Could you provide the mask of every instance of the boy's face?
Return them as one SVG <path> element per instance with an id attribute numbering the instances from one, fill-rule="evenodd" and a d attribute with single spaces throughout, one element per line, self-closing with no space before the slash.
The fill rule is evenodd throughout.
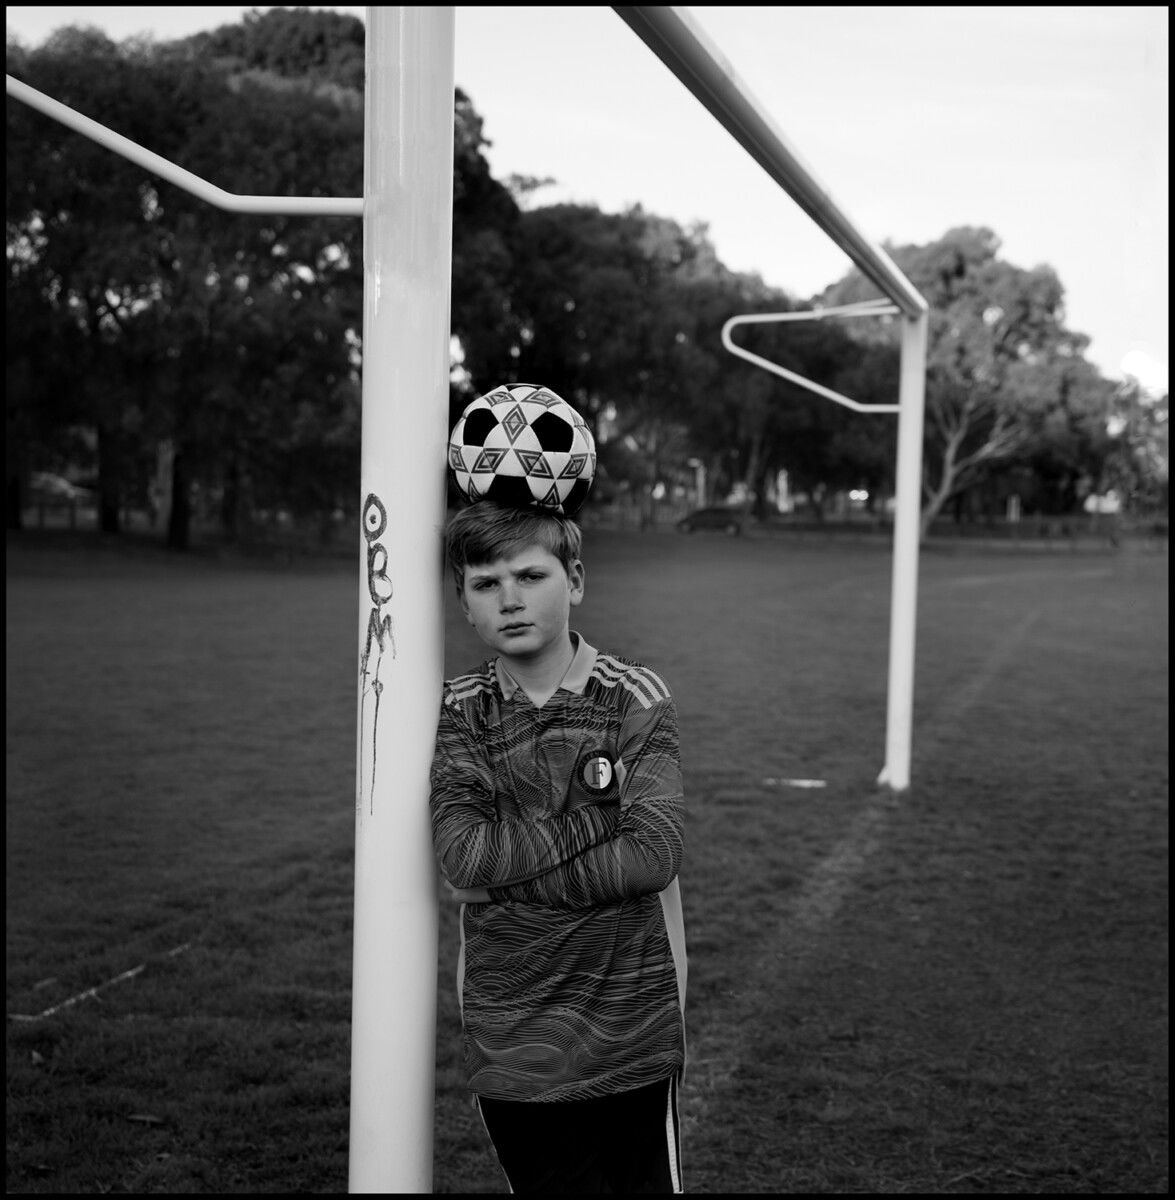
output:
<path id="1" fill-rule="evenodd" d="M 562 653 L 568 641 L 570 607 L 580 604 L 584 593 L 584 570 L 578 559 L 566 571 L 558 558 L 540 545 L 531 545 L 486 564 L 466 565 L 460 596 L 462 610 L 482 641 L 508 659 L 540 660 L 545 653 Z"/>

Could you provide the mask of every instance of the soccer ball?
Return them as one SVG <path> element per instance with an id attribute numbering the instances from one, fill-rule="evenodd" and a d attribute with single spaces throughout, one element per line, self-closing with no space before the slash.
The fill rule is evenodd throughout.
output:
<path id="1" fill-rule="evenodd" d="M 592 433 L 576 410 L 550 389 L 537 385 L 518 383 L 499 386 L 469 404 L 455 425 L 449 439 L 448 462 L 459 491 L 470 502 L 485 499 L 519 507 L 535 507 L 570 517 L 580 508 L 590 488 L 596 467 L 596 450 Z"/>

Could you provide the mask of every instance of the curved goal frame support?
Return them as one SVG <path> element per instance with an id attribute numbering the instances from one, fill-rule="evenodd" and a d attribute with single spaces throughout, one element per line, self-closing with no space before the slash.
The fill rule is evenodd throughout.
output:
<path id="1" fill-rule="evenodd" d="M 789 312 L 741 315 L 729 318 L 721 330 L 721 339 L 725 348 L 734 355 L 832 401 L 859 413 L 885 414 L 900 412 L 900 404 L 863 404 L 804 377 L 740 346 L 732 340 L 732 330 L 741 325 L 822 320 L 831 317 L 847 317 L 897 315 L 900 310 L 887 300 L 880 300 L 827 308 Z"/>
<path id="2" fill-rule="evenodd" d="M 225 211 L 252 214 L 280 214 L 300 216 L 363 216 L 363 197 L 319 197 L 248 195 L 229 192 L 13 77 L 6 74 L 6 94 L 22 102 L 187 192 Z"/>

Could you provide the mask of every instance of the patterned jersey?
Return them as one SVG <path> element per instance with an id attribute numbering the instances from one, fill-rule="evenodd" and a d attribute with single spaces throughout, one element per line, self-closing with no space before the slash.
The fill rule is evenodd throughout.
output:
<path id="1" fill-rule="evenodd" d="M 685 945 L 677 878 L 683 847 L 683 803 L 675 703 L 661 678 L 645 666 L 595 650 L 577 635 L 575 658 L 558 691 L 538 709 L 497 660 L 445 683 L 431 781 L 431 816 L 434 843 L 444 877 L 458 888 L 488 888 L 493 903 L 462 905 L 458 976 L 466 1069 L 471 1092 L 496 1099 L 550 1101 L 604 1096 L 664 1079 L 684 1068 Z"/>

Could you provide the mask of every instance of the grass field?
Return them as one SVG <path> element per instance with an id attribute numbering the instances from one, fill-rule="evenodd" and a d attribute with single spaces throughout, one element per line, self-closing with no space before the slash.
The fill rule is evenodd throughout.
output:
<path id="1" fill-rule="evenodd" d="M 690 1065 L 682 1096 L 687 1191 L 721 1193 L 1161 1193 L 1167 1191 L 1168 593 L 1166 551 L 1057 554 L 925 551 L 921 563 L 912 788 L 897 799 L 874 785 L 883 761 L 890 557 L 880 546 L 594 531 L 587 538 L 588 592 L 576 624 L 594 644 L 641 658 L 662 671 L 678 697 L 689 816 L 682 882 L 690 957 Z M 358 574 L 355 563 L 305 560 L 283 568 L 103 545 L 94 537 L 10 536 L 7 554 L 7 1188 L 11 1192 L 339 1192 L 346 1191 Z M 442 908 L 435 1191 L 506 1192 L 462 1087 L 453 979 L 455 912 Z M 473 665 L 482 651 L 450 608 L 447 671 Z"/>

